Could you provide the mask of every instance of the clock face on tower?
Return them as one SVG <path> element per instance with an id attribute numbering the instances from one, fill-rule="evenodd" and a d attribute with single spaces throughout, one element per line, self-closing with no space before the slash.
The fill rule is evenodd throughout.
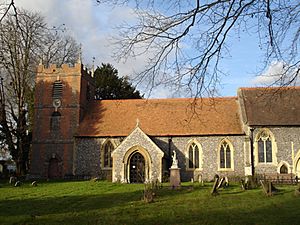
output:
<path id="1" fill-rule="evenodd" d="M 53 101 L 53 105 L 55 108 L 56 109 L 60 107 L 61 105 L 61 100 L 59 99 L 54 99 Z"/>

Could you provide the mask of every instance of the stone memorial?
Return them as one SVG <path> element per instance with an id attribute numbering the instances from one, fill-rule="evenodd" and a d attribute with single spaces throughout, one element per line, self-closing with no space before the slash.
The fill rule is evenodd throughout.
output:
<path id="1" fill-rule="evenodd" d="M 173 152 L 172 161 L 172 165 L 170 169 L 170 185 L 173 189 L 180 188 L 181 184 L 180 172 L 180 168 L 178 168 L 178 161 L 176 156 L 176 152 L 174 150 Z"/>

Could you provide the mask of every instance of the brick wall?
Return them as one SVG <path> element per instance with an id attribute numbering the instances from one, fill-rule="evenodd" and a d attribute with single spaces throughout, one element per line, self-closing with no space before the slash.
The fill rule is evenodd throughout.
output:
<path id="1" fill-rule="evenodd" d="M 58 164 L 59 178 L 73 173 L 73 162 L 74 134 L 84 113 L 87 103 L 87 99 L 86 95 L 87 89 L 87 85 L 91 83 L 91 91 L 93 91 L 92 80 L 89 73 L 85 70 L 83 68 L 81 64 L 76 64 L 72 67 L 64 64 L 62 67 L 56 67 L 54 64 L 47 68 L 40 64 L 37 70 L 34 110 L 34 118 L 33 139 L 31 157 L 31 162 L 30 175 L 37 177 L 48 177 L 49 160 L 55 157 L 59 162 Z M 53 103 L 52 92 L 53 84 L 56 80 L 60 80 L 63 84 L 63 88 L 61 100 L 61 105 L 57 110 L 61 116 L 59 129 L 51 130 L 50 124 L 51 118 L 55 110 Z"/>

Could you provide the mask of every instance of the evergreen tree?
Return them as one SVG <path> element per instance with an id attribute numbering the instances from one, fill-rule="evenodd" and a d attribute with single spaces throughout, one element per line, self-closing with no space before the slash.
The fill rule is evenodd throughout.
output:
<path id="1" fill-rule="evenodd" d="M 118 70 L 114 68 L 110 63 L 106 64 L 102 63 L 101 67 L 97 67 L 97 68 L 94 73 L 96 88 L 95 95 L 97 100 L 108 99 L 138 99 L 142 98 L 138 90 L 135 89 L 130 82 L 129 83 L 128 77 L 118 77 Z"/>

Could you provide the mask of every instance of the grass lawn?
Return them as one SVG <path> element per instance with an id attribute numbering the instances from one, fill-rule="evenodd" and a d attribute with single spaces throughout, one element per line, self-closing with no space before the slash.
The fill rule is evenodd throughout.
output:
<path id="1" fill-rule="evenodd" d="M 116 184 L 107 182 L 77 181 L 75 182 L 40 182 L 37 187 L 32 187 L 29 183 L 25 183 L 20 187 L 13 187 L 6 183 L 0 183 L 0 224 L 6 225 L 15 224 L 21 225 L 38 224 L 46 224 L 51 225 L 58 224 L 83 225 L 88 224 L 92 225 L 103 224 L 159 224 L 163 225 L 168 224 L 266 224 L 300 224 L 300 197 L 294 197 L 295 186 L 278 186 L 281 192 L 271 197 L 265 197 L 261 189 L 242 191 L 238 185 L 233 185 L 226 189 L 220 190 L 219 195 L 214 197 L 210 195 L 212 184 L 207 184 L 203 187 L 186 182 L 180 190 L 171 190 L 166 186 L 158 191 L 154 203 L 145 203 L 142 199 L 143 184 Z"/>

